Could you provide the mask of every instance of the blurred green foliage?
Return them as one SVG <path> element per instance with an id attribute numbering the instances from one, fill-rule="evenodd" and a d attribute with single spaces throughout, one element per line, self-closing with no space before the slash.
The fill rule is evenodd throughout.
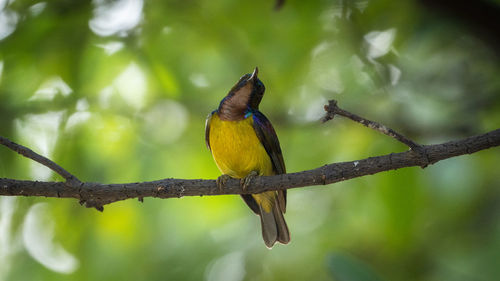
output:
<path id="1" fill-rule="evenodd" d="M 83 1 L 14 1 L 0 1 L 0 134 L 48 156 L 82 180 L 109 183 L 152 180 L 164 178 L 215 178 L 220 175 L 204 143 L 204 120 L 239 77 L 258 66 L 267 91 L 261 107 L 278 131 L 288 171 L 293 172 L 314 168 L 324 164 L 402 151 L 407 148 L 391 139 L 341 118 L 319 125 L 325 102 L 332 97 L 339 100 L 340 106 L 403 132 L 421 143 L 433 143 L 485 132 L 500 127 L 500 71 L 495 53 L 459 22 L 430 12 L 413 1 L 287 1 L 280 11 L 273 11 L 273 1 Z M 129 200 L 106 206 L 103 213 L 81 207 L 75 200 L 0 197 L 0 280 L 366 280 L 495 280 L 500 274 L 500 180 L 497 167 L 500 151 L 495 149 L 447 160 L 424 169 L 412 168 L 378 174 L 329 186 L 290 190 L 286 217 L 292 234 L 292 244 L 267 250 L 261 240 L 259 222 L 237 195 L 163 200 L 146 198 L 143 203 Z M 62 180 L 47 169 L 0 146 L 0 177 L 40 180 Z"/>

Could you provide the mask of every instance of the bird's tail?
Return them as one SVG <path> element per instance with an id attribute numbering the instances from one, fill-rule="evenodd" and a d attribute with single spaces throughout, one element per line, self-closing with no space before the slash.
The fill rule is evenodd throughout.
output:
<path id="1" fill-rule="evenodd" d="M 290 234 L 282 212 L 285 208 L 280 208 L 280 203 L 276 196 L 272 196 L 274 197 L 269 198 L 271 201 L 269 205 L 265 206 L 265 204 L 259 204 L 260 214 L 259 214 L 261 221 L 263 239 L 265 243 L 268 248 L 272 248 L 275 243 L 278 242 L 285 244 L 289 243 L 290 239 Z"/>

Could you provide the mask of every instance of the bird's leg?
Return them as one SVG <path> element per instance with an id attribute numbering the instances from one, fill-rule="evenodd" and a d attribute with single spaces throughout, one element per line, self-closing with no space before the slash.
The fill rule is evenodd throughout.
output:
<path id="1" fill-rule="evenodd" d="M 251 181 L 260 174 L 256 171 L 251 171 L 246 177 L 241 179 L 240 182 L 240 183 L 242 186 L 243 191 L 246 192 L 247 187 L 249 186 Z"/>
<path id="2" fill-rule="evenodd" d="M 229 175 L 225 174 L 223 174 L 216 179 L 216 183 L 219 190 L 221 193 L 224 189 L 224 187 L 226 183 L 231 177 Z"/>

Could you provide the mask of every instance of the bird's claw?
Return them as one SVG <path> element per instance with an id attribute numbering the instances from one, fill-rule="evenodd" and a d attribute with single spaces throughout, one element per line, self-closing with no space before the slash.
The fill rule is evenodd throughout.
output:
<path id="1" fill-rule="evenodd" d="M 241 179 L 240 182 L 243 191 L 246 192 L 247 189 L 253 179 L 259 175 L 256 171 L 251 171 L 246 177 Z"/>
<path id="2" fill-rule="evenodd" d="M 223 174 L 216 179 L 216 183 L 219 191 L 222 192 L 226 183 L 231 177 L 229 175 Z"/>

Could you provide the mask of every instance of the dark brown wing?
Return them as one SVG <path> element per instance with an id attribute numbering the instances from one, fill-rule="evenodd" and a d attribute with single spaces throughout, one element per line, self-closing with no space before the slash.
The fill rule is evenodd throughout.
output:
<path id="1" fill-rule="evenodd" d="M 242 194 L 240 195 L 245 202 L 248 206 L 255 214 L 259 215 L 260 213 L 260 209 L 257 203 L 251 194 Z"/>
<path id="2" fill-rule="evenodd" d="M 271 159 L 273 167 L 274 172 L 277 174 L 285 174 L 286 170 L 279 141 L 275 131 L 270 121 L 260 111 L 256 110 L 252 112 L 253 114 L 253 126 L 257 136 Z M 286 189 L 278 192 L 278 198 L 280 206 L 281 211 L 285 214 L 286 208 Z"/>
<path id="3" fill-rule="evenodd" d="M 214 113 L 218 111 L 215 110 L 214 111 L 210 113 L 207 117 L 205 127 L 205 139 L 206 145 L 209 150 L 211 150 L 210 145 L 209 137 L 210 127 L 211 119 Z"/>
<path id="4" fill-rule="evenodd" d="M 273 169 L 276 174 L 282 174 L 286 173 L 286 170 L 279 141 L 275 131 L 271 123 L 260 111 L 257 110 L 253 112 L 253 126 L 256 133 L 259 139 L 263 145 L 266 151 L 270 157 L 273 165 Z"/>

